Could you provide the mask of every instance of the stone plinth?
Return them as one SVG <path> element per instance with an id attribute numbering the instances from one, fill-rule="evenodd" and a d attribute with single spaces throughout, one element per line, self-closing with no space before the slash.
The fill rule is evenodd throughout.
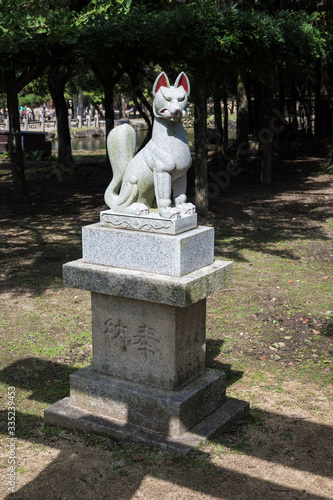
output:
<path id="1" fill-rule="evenodd" d="M 211 264 L 214 260 L 214 228 L 200 227 L 174 235 L 132 231 L 124 229 L 117 229 L 106 227 L 99 223 L 83 227 L 82 239 L 83 253 L 83 262 L 102 265 L 174 276 L 181 276 Z"/>
<path id="2" fill-rule="evenodd" d="M 44 420 L 47 424 L 64 427 L 76 431 L 78 430 L 85 433 L 97 434 L 122 440 L 133 440 L 160 447 L 167 449 L 180 454 L 187 454 L 205 440 L 214 438 L 226 431 L 240 419 L 245 418 L 249 411 L 249 404 L 245 401 L 239 400 L 232 398 L 226 397 L 224 403 L 220 405 L 217 409 L 180 436 L 173 436 L 142 427 L 129 422 L 123 423 L 107 416 L 101 416 L 99 413 L 86 410 L 80 407 L 72 405 L 68 397 L 52 405 L 45 410 L 44 415 Z"/>
<path id="3" fill-rule="evenodd" d="M 231 262 L 213 261 L 214 232 L 212 228 L 199 227 L 176 234 L 163 234 L 108 227 L 100 223 L 83 228 L 83 258 L 64 265 L 64 285 L 91 291 L 92 301 L 92 330 L 93 360 L 92 365 L 70 375 L 70 397 L 56 403 L 45 410 L 45 423 L 121 438 L 129 438 L 163 446 L 185 454 L 203 439 L 217 435 L 248 412 L 248 403 L 227 398 L 224 372 L 205 369 L 206 297 L 230 285 L 232 266 Z"/>
<path id="4" fill-rule="evenodd" d="M 94 413 L 111 418 L 123 425 L 128 423 L 136 425 L 172 436 L 180 436 L 219 407 L 225 400 L 225 373 L 214 370 L 209 370 L 195 382 L 189 384 L 180 391 L 168 391 L 125 380 L 96 373 L 91 366 L 70 375 L 70 400 L 72 405 Z"/>
<path id="5" fill-rule="evenodd" d="M 63 277 L 65 286 L 109 295 L 165 304 L 181 307 L 185 307 L 197 302 L 218 291 L 229 286 L 231 282 L 232 263 L 227 261 L 215 261 L 210 265 L 184 276 L 178 277 L 161 275 L 139 271 L 130 271 L 125 269 L 109 267 L 103 265 L 89 264 L 80 259 L 63 265 Z"/>
<path id="6" fill-rule="evenodd" d="M 151 209 L 149 215 L 137 216 L 133 216 L 125 214 L 119 214 L 110 209 L 100 212 L 100 222 L 102 226 L 118 229 L 125 229 L 137 231 L 142 231 L 150 233 L 169 234 L 178 234 L 197 227 L 197 213 L 174 219 L 165 219 L 160 216 L 157 209 Z"/>
<path id="7" fill-rule="evenodd" d="M 143 383 L 155 387 L 172 390 L 177 390 L 205 373 L 205 343 L 206 301 L 202 300 L 185 308 L 111 296 L 106 294 L 92 293 L 93 366 L 96 371 L 129 380 Z"/>

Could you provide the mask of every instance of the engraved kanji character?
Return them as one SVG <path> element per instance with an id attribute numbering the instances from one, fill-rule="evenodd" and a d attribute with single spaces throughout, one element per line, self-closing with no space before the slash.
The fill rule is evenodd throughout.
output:
<path id="1" fill-rule="evenodd" d="M 119 319 L 117 324 L 112 323 L 112 318 L 111 318 L 106 321 L 105 320 L 105 324 L 106 330 L 105 328 L 105 333 L 109 335 L 112 339 L 123 338 L 125 339 L 127 330 L 126 326 L 122 324 L 121 320 Z"/>
<path id="2" fill-rule="evenodd" d="M 138 345 L 138 350 L 144 353 L 146 360 L 147 358 L 148 352 L 155 354 L 155 346 L 152 344 L 155 342 L 159 342 L 159 340 L 155 338 L 155 332 L 153 328 L 149 328 L 145 325 L 138 327 L 137 334 L 133 338 L 133 345 Z"/>

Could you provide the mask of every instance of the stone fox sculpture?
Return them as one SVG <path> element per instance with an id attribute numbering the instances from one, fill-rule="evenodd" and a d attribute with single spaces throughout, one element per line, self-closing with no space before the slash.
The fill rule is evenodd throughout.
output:
<path id="1" fill-rule="evenodd" d="M 154 120 L 152 138 L 142 150 L 135 156 L 136 142 L 135 130 L 129 125 L 125 124 L 114 128 L 110 133 L 107 140 L 107 146 L 113 172 L 113 178 L 105 193 L 105 202 L 114 212 L 137 215 L 147 215 L 155 198 L 160 217 L 172 219 L 195 213 L 195 205 L 186 202 L 186 173 L 191 164 L 191 157 L 186 135 L 181 120 L 184 115 L 190 88 L 189 80 L 184 72 L 180 73 L 176 80 L 175 85 L 171 87 L 167 76 L 163 71 L 157 78 L 153 87 L 154 100 L 153 104 Z M 171 206 L 171 197 L 172 193 L 175 206 Z"/>

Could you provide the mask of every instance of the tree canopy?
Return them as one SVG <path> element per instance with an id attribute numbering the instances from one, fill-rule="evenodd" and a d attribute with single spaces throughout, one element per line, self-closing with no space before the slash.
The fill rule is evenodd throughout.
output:
<path id="1" fill-rule="evenodd" d="M 265 0 L 244 1 L 190 0 L 44 0 L 18 0 L 14 3 L 10 0 L 2 0 L 0 8 L 0 90 L 17 93 L 28 83 L 38 76 L 49 66 L 53 66 L 54 72 L 70 66 L 74 61 L 93 68 L 106 90 L 109 79 L 113 88 L 120 73 L 131 71 L 133 81 L 133 68 L 142 68 L 152 65 L 169 66 L 174 63 L 188 66 L 194 77 L 204 70 L 207 74 L 201 84 L 211 88 L 216 77 L 228 68 L 244 68 L 253 75 L 265 76 L 274 72 L 277 67 L 288 75 L 306 75 L 310 64 L 315 68 L 317 60 L 324 64 L 330 64 L 333 48 L 332 33 L 332 7 L 329 1 Z M 18 134 L 17 124 L 12 124 L 12 133 Z M 64 74 L 69 75 L 68 68 Z"/>

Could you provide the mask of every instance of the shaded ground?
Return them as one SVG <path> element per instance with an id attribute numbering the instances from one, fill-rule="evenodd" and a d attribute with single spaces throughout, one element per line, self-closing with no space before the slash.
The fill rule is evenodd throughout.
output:
<path id="1" fill-rule="evenodd" d="M 252 409 L 250 417 L 216 440 L 202 445 L 186 458 L 133 443 L 118 443 L 107 439 L 70 433 L 59 429 L 42 427 L 43 409 L 68 394 L 70 373 L 91 361 L 90 293 L 62 288 L 62 263 L 81 257 L 81 226 L 98 221 L 106 185 L 103 157 L 85 155 L 74 173 L 56 166 L 54 162 L 29 162 L 27 170 L 30 197 L 26 204 L 18 206 L 11 203 L 9 163 L 0 159 L 1 191 L 1 309 L 0 313 L 2 430 L 1 498 L 30 499 L 178 499 L 328 499 L 333 498 L 332 435 L 332 350 L 333 316 L 332 290 L 333 176 L 319 174 L 320 156 L 278 157 L 274 164 L 274 182 L 265 188 L 259 184 L 259 165 L 255 160 L 223 186 L 210 177 L 211 211 L 199 224 L 215 226 L 216 258 L 234 261 L 234 281 L 232 287 L 209 298 L 207 318 L 207 365 L 227 372 L 228 395 L 249 401 Z M 15 387 L 17 484 L 15 493 L 8 496 L 8 413 L 6 409 L 8 387 Z"/>

